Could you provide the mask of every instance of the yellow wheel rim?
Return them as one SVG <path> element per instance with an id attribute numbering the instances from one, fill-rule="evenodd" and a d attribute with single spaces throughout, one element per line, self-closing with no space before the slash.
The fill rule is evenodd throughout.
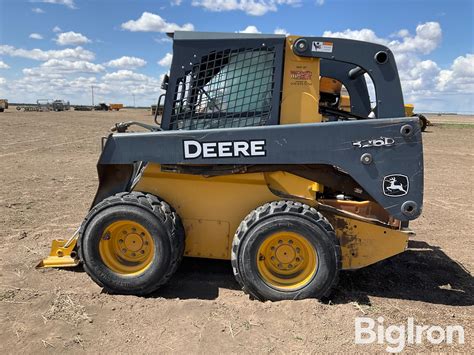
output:
<path id="1" fill-rule="evenodd" d="M 111 270 L 119 274 L 135 276 L 141 274 L 151 265 L 154 255 L 154 242 L 148 230 L 140 224 L 136 222 L 128 220 L 122 220 L 110 224 L 105 230 L 99 243 L 99 252 L 103 262 Z"/>
<path id="2" fill-rule="evenodd" d="M 288 291 L 298 289 L 304 286 L 310 282 L 317 271 L 318 261 L 316 250 L 307 239 L 298 233 L 283 231 L 272 234 L 265 239 L 259 248 L 257 254 L 257 260 L 258 270 L 265 283 L 274 288 Z"/>

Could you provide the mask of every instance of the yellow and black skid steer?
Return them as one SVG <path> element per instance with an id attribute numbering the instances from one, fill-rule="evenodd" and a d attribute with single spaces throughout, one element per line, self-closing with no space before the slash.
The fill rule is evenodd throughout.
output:
<path id="1" fill-rule="evenodd" d="M 99 185 L 90 209 L 77 234 L 68 240 L 55 241 L 50 256 L 41 263 L 46 267 L 74 266 L 80 263 L 95 282 L 110 292 L 143 295 L 153 292 L 168 281 L 177 269 L 183 256 L 231 260 L 235 277 L 246 293 L 259 300 L 321 298 L 328 294 L 337 281 L 340 271 L 365 267 L 404 251 L 411 233 L 407 223 L 421 215 L 423 198 L 423 154 L 419 118 L 405 116 L 403 97 L 394 56 L 388 47 L 366 42 L 320 37 L 224 33 L 174 32 L 171 72 L 163 81 L 164 99 L 162 120 L 155 125 L 132 122 L 120 122 L 107 138 L 97 165 Z M 334 106 L 322 92 L 323 78 L 332 78 L 341 82 L 350 95 L 352 109 L 348 112 Z M 366 95 L 365 72 L 374 81 L 377 105 L 371 108 Z M 128 127 L 139 124 L 147 132 L 128 132 Z"/>

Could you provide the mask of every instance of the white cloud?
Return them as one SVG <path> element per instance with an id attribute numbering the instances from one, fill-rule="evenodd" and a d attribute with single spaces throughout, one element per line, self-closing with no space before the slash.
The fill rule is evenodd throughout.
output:
<path id="1" fill-rule="evenodd" d="M 175 23 L 169 23 L 159 15 L 148 12 L 143 12 L 140 18 L 136 20 L 130 20 L 126 22 L 121 25 L 122 29 L 128 30 L 134 32 L 172 32 L 180 30 L 183 31 L 193 31 L 194 27 L 191 23 L 187 23 L 181 26 Z"/>
<path id="2" fill-rule="evenodd" d="M 320 6 L 324 5 L 325 1 L 326 0 L 316 0 L 316 5 Z"/>
<path id="3" fill-rule="evenodd" d="M 289 34 L 285 29 L 277 27 L 274 31 L 274 34 L 282 34 L 288 36 Z"/>
<path id="4" fill-rule="evenodd" d="M 30 39 L 42 40 L 43 38 L 44 37 L 40 34 L 36 33 L 31 33 L 29 36 Z"/>
<path id="5" fill-rule="evenodd" d="M 46 12 L 42 9 L 37 7 L 36 8 L 32 8 L 31 11 L 38 14 L 42 14 Z"/>
<path id="6" fill-rule="evenodd" d="M 182 2 L 182 0 L 171 0 L 170 2 L 172 6 L 180 6 Z"/>
<path id="7" fill-rule="evenodd" d="M 256 26 L 252 25 L 249 26 L 248 26 L 243 30 L 239 31 L 239 33 L 246 33 L 257 34 L 261 33 Z"/>
<path id="8" fill-rule="evenodd" d="M 59 26 L 56 26 L 51 30 L 56 33 L 63 31 L 62 30 Z"/>
<path id="9" fill-rule="evenodd" d="M 115 59 L 110 61 L 106 63 L 107 66 L 115 68 L 130 69 L 134 69 L 136 68 L 145 66 L 147 62 L 144 60 L 140 58 L 136 57 L 122 56 L 121 58 Z"/>
<path id="10" fill-rule="evenodd" d="M 8 69 L 11 67 L 8 65 L 4 62 L 0 60 L 0 69 Z"/>
<path id="11" fill-rule="evenodd" d="M 30 2 L 35 3 L 43 3 L 54 4 L 63 5 L 71 9 L 75 9 L 77 8 L 75 4 L 74 0 L 30 0 Z"/>
<path id="12" fill-rule="evenodd" d="M 239 10 L 254 16 L 261 16 L 269 12 L 273 12 L 277 11 L 279 5 L 288 5 L 299 6 L 302 2 L 299 0 L 193 0 L 191 5 L 205 8 L 207 10 L 215 12 L 230 11 Z"/>
<path id="13" fill-rule="evenodd" d="M 82 34 L 71 31 L 67 32 L 66 32 L 58 34 L 56 39 L 55 40 L 58 45 L 66 46 L 69 45 L 78 45 L 85 44 L 90 42 L 92 41 Z"/>
<path id="14" fill-rule="evenodd" d="M 108 81 L 138 81 L 138 82 L 147 80 L 147 76 L 143 74 L 137 73 L 130 70 L 119 70 L 119 71 L 108 73 L 103 76 L 103 80 Z"/>
<path id="15" fill-rule="evenodd" d="M 57 78 L 66 75 L 74 73 L 99 73 L 105 70 L 104 66 L 85 61 L 71 61 L 65 60 L 51 59 L 42 64 L 38 67 L 30 68 L 24 68 L 22 71 L 25 76 L 34 77 Z"/>
<path id="16" fill-rule="evenodd" d="M 5 79 L 2 77 L 0 77 L 0 85 L 2 85 L 6 84 L 6 79 Z"/>
<path id="17" fill-rule="evenodd" d="M 35 60 L 42 61 L 46 61 L 52 59 L 61 59 L 80 60 L 84 60 L 88 61 L 93 60 L 95 56 L 94 53 L 81 47 L 62 49 L 64 50 L 47 50 L 35 49 L 29 50 L 18 48 L 8 45 L 0 45 L 0 55 L 7 55 L 13 57 L 20 57 Z"/>
<path id="18" fill-rule="evenodd" d="M 464 56 L 460 56 L 456 58 L 450 68 L 446 70 L 441 70 L 437 79 L 437 87 L 439 90 L 446 91 L 466 93 L 472 95 L 474 92 L 474 54 L 471 53 Z"/>
<path id="19" fill-rule="evenodd" d="M 51 59 L 42 64 L 41 67 L 51 69 L 57 71 L 62 71 L 70 73 L 72 72 L 95 73 L 101 72 L 105 70 L 104 66 L 86 61 L 72 61 L 56 59 Z"/>
<path id="20" fill-rule="evenodd" d="M 415 36 L 410 36 L 408 31 L 400 31 L 399 34 L 402 38 L 402 42 L 396 41 L 391 41 L 389 44 L 393 51 L 402 52 L 415 52 L 424 54 L 428 54 L 438 47 L 441 42 L 442 36 L 442 32 L 440 24 L 436 22 L 428 22 L 417 26 Z"/>
<path id="21" fill-rule="evenodd" d="M 172 57 L 173 57 L 171 53 L 166 53 L 166 55 L 160 60 L 158 62 L 159 65 L 164 67 L 168 67 L 170 66 L 172 61 Z"/>

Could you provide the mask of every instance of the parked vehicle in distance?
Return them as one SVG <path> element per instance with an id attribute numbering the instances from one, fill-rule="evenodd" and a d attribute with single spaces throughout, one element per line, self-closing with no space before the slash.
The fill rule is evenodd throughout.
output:
<path id="1" fill-rule="evenodd" d="M 8 100 L 6 99 L 0 99 L 0 112 L 4 112 L 5 109 L 8 109 Z"/>

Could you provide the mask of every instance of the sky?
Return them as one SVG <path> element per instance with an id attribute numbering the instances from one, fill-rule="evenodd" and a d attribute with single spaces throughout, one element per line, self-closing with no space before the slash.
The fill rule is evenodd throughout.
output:
<path id="1" fill-rule="evenodd" d="M 405 102 L 414 104 L 418 112 L 447 112 L 474 113 L 474 0 L 310 0 L 165 0 L 161 1 L 141 0 L 0 0 L 0 98 L 7 98 L 11 102 L 34 102 L 38 99 L 64 99 L 76 104 L 91 104 L 91 86 L 94 86 L 95 101 L 114 102 L 140 106 L 148 106 L 155 102 L 160 92 L 161 77 L 169 70 L 172 57 L 172 43 L 165 33 L 179 30 L 226 32 L 276 33 L 313 36 L 344 37 L 381 43 L 390 47 L 395 55 L 404 93 Z"/>

